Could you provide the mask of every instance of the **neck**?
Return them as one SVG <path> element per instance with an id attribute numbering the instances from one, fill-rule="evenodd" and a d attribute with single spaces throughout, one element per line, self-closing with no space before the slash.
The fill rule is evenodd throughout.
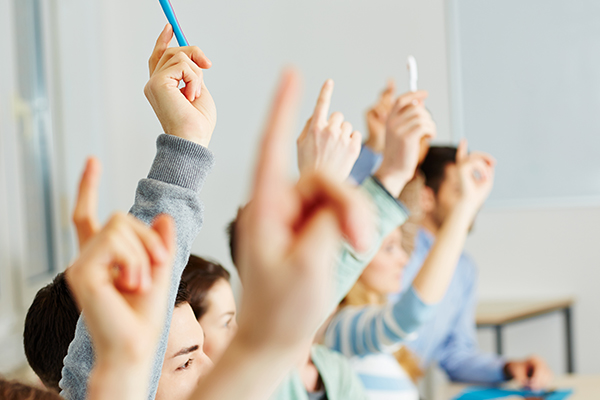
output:
<path id="1" fill-rule="evenodd" d="M 303 357 L 301 361 L 298 365 L 298 370 L 302 381 L 307 392 L 314 392 L 319 390 L 320 375 L 317 369 L 312 360 L 311 348 L 309 348 L 307 353 L 305 357 Z"/>
<path id="2" fill-rule="evenodd" d="M 379 304 L 380 302 L 381 297 L 377 292 L 373 291 L 368 291 L 366 295 L 367 296 L 367 300 L 369 303 L 370 304 Z"/>

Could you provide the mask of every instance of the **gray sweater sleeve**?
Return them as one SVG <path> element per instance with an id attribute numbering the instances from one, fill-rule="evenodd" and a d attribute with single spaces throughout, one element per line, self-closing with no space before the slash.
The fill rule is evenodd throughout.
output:
<path id="1" fill-rule="evenodd" d="M 168 301 L 173 306 L 182 273 L 188 261 L 192 245 L 202 225 L 203 219 L 203 207 L 197 196 L 214 164 L 214 157 L 208 149 L 186 140 L 167 135 L 160 135 L 157 141 L 157 154 L 147 179 L 141 179 L 136 192 L 135 203 L 129 212 L 148 225 L 158 214 L 168 214 L 175 219 L 177 238 L 177 249 Z M 60 386 L 62 390 L 61 395 L 68 400 L 85 400 L 88 380 L 94 364 L 94 354 L 91 340 L 82 315 L 78 322 L 74 338 L 65 357 Z M 164 329 L 161 337 L 152 372 L 151 384 L 149 390 L 149 400 L 154 399 L 160 377 L 168 336 L 173 307 L 169 307 Z"/>

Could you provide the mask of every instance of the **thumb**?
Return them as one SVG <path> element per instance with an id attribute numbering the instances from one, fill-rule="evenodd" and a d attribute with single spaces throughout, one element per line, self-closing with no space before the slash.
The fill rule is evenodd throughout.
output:
<path id="1" fill-rule="evenodd" d="M 408 106 L 415 103 L 419 104 L 423 104 L 424 100 L 428 97 L 428 92 L 421 90 L 416 92 L 410 92 L 400 95 L 396 101 L 393 108 L 392 113 L 394 114 L 398 113 L 403 109 Z"/>
<path id="2" fill-rule="evenodd" d="M 163 241 L 165 247 L 171 256 L 175 255 L 176 248 L 175 241 L 175 224 L 173 220 L 170 216 L 165 214 L 162 214 L 155 218 L 152 224 L 152 229 L 156 231 L 159 235 Z"/>

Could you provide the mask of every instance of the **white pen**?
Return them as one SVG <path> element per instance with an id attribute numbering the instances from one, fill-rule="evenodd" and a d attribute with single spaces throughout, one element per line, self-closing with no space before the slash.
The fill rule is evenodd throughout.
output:
<path id="1" fill-rule="evenodd" d="M 418 89 L 418 73 L 417 64 L 416 60 L 414 56 L 410 55 L 408 58 L 408 65 L 407 63 L 409 74 L 409 87 L 411 92 L 416 92 Z"/>

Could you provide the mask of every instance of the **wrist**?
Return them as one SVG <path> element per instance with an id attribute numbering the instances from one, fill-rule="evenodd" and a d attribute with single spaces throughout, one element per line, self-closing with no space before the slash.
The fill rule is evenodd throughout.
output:
<path id="1" fill-rule="evenodd" d="M 384 143 L 386 143 L 382 140 L 376 138 L 375 135 L 370 134 L 368 139 L 365 141 L 364 145 L 373 151 L 374 153 L 379 154 L 383 153 L 384 147 L 385 149 Z"/>
<path id="2" fill-rule="evenodd" d="M 189 130 L 181 129 L 174 129 L 164 132 L 168 134 L 186 140 L 195 143 L 204 147 L 208 148 L 212 135 L 201 135 L 190 133 Z"/>
<path id="3" fill-rule="evenodd" d="M 407 173 L 403 171 L 396 171 L 386 168 L 384 164 L 374 175 L 381 183 L 395 198 L 399 197 L 401 192 L 412 177 Z"/>
<path id="4" fill-rule="evenodd" d="M 106 399 L 138 399 L 143 400 L 147 398 L 147 392 L 150 380 L 151 365 L 152 359 L 148 359 L 143 362 L 117 362 L 103 358 L 98 360 L 90 376 L 88 388 L 88 399 L 93 400 L 97 399 L 101 400 Z"/>

